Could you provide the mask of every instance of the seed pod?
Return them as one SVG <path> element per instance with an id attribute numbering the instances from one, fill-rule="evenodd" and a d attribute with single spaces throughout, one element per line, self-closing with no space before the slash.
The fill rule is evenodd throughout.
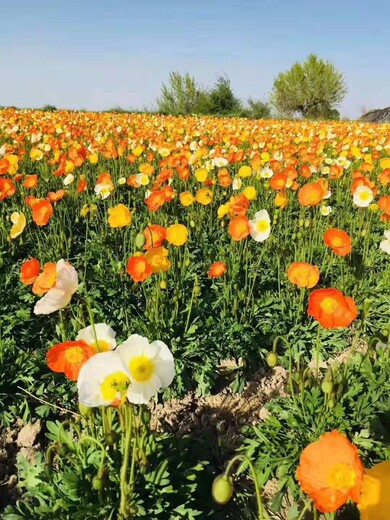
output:
<path id="1" fill-rule="evenodd" d="M 333 409 L 335 406 L 335 401 L 332 399 L 330 399 L 327 404 L 328 404 L 328 408 L 331 409 Z"/>
<path id="2" fill-rule="evenodd" d="M 93 489 L 98 491 L 102 490 L 103 486 L 103 479 L 97 475 L 93 477 L 92 482 L 92 487 Z"/>
<path id="3" fill-rule="evenodd" d="M 145 238 L 143 234 L 144 233 L 138 233 L 136 236 L 135 240 L 135 244 L 138 249 L 142 249 L 145 243 Z"/>
<path id="4" fill-rule="evenodd" d="M 321 390 L 322 388 L 323 393 L 328 395 L 332 393 L 333 389 L 333 385 L 332 381 L 328 380 L 324 380 L 321 385 Z"/>
<path id="5" fill-rule="evenodd" d="M 199 295 L 201 292 L 201 287 L 199 285 L 195 285 L 197 286 L 194 286 L 194 295 Z"/>
<path id="6" fill-rule="evenodd" d="M 191 220 L 190 223 L 190 227 L 193 227 L 191 228 L 195 227 L 195 223 L 194 220 Z"/>
<path id="7" fill-rule="evenodd" d="M 278 355 L 274 352 L 269 352 L 266 358 L 267 365 L 271 368 L 274 368 L 278 363 L 279 362 Z"/>
<path id="8" fill-rule="evenodd" d="M 233 494 L 233 483 L 232 478 L 224 475 L 218 475 L 214 480 L 212 487 L 212 496 L 215 502 L 221 505 L 227 504 L 231 498 Z"/>

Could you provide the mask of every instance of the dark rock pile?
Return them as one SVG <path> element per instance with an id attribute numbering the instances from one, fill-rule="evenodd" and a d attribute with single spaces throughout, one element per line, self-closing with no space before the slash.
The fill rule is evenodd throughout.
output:
<path id="1" fill-rule="evenodd" d="M 378 109 L 372 110 L 368 112 L 362 116 L 361 120 L 365 122 L 370 122 L 383 123 L 390 122 L 390 107 L 389 107 L 382 109 Z"/>

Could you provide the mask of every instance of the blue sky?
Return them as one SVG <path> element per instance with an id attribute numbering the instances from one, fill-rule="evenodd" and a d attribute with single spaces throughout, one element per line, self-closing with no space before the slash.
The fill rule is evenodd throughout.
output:
<path id="1" fill-rule="evenodd" d="M 204 86 L 212 85 L 218 75 L 227 74 L 237 95 L 242 98 L 266 98 L 271 89 L 275 76 L 312 52 L 332 62 L 346 77 L 349 91 L 341 107 L 342 115 L 353 118 L 360 115 L 363 107 L 371 108 L 390 106 L 390 39 L 388 35 L 390 0 L 193 0 L 146 0 L 139 2 L 128 0 L 0 0 L 1 27 L 0 32 L 0 105 L 14 105 L 22 107 L 39 107 L 47 103 L 66 108 L 105 109 L 118 105 L 127 108 L 152 107 L 163 82 L 167 80 L 170 71 L 190 72 Z"/>

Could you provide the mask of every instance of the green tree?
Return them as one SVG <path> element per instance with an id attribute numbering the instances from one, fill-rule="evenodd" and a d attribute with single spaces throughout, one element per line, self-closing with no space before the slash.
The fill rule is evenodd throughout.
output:
<path id="1" fill-rule="evenodd" d="M 225 76 L 220 76 L 217 80 L 209 95 L 210 106 L 209 109 L 211 114 L 220 115 L 234 115 L 235 113 L 239 113 L 242 107 L 241 102 L 234 94 L 232 89 L 230 80 Z"/>
<path id="2" fill-rule="evenodd" d="M 157 100 L 158 111 L 165 114 L 180 115 L 185 115 L 197 113 L 204 113 L 207 103 L 206 104 L 207 93 L 198 86 L 194 78 L 187 73 L 183 75 L 178 72 L 174 71 L 169 74 L 169 80 L 168 84 L 162 84 L 160 97 Z"/>
<path id="3" fill-rule="evenodd" d="M 304 63 L 295 63 L 290 70 L 279 74 L 274 82 L 271 98 L 271 103 L 281 115 L 288 116 L 300 115 L 305 118 L 337 118 L 338 113 L 335 106 L 343 100 L 347 91 L 345 80 L 342 74 L 329 62 L 319 59 L 315 54 L 310 54 Z"/>
<path id="4" fill-rule="evenodd" d="M 269 105 L 265 102 L 260 100 L 254 100 L 250 98 L 248 100 L 248 117 L 255 119 L 266 119 L 271 117 L 271 109 Z"/>

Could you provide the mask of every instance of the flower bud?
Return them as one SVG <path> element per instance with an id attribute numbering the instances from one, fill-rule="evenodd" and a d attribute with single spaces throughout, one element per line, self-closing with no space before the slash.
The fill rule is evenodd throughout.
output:
<path id="1" fill-rule="evenodd" d="M 142 249 L 145 243 L 145 238 L 143 234 L 144 233 L 138 233 L 136 236 L 135 240 L 135 244 L 138 249 Z"/>
<path id="2" fill-rule="evenodd" d="M 167 282 L 164 280 L 163 279 L 160 283 L 160 287 L 163 291 L 164 290 L 167 288 Z"/>
<path id="3" fill-rule="evenodd" d="M 86 406 L 80 403 L 79 404 L 79 410 L 80 414 L 84 417 L 90 417 L 93 413 L 93 408 L 91 407 Z"/>
<path id="4" fill-rule="evenodd" d="M 323 393 L 329 395 L 333 390 L 333 385 L 332 381 L 328 380 L 324 380 L 321 385 L 321 390 L 322 388 Z"/>
<path id="5" fill-rule="evenodd" d="M 278 363 L 279 362 L 278 355 L 274 352 L 269 352 L 266 358 L 267 365 L 271 368 L 274 368 Z"/>
<path id="6" fill-rule="evenodd" d="M 100 491 L 103 487 L 103 479 L 97 475 L 93 477 L 92 482 L 92 488 L 95 490 Z"/>
<path id="7" fill-rule="evenodd" d="M 215 502 L 221 505 L 227 504 L 231 498 L 233 494 L 233 485 L 232 478 L 224 475 L 218 475 L 214 480 L 212 487 L 212 495 Z"/>

